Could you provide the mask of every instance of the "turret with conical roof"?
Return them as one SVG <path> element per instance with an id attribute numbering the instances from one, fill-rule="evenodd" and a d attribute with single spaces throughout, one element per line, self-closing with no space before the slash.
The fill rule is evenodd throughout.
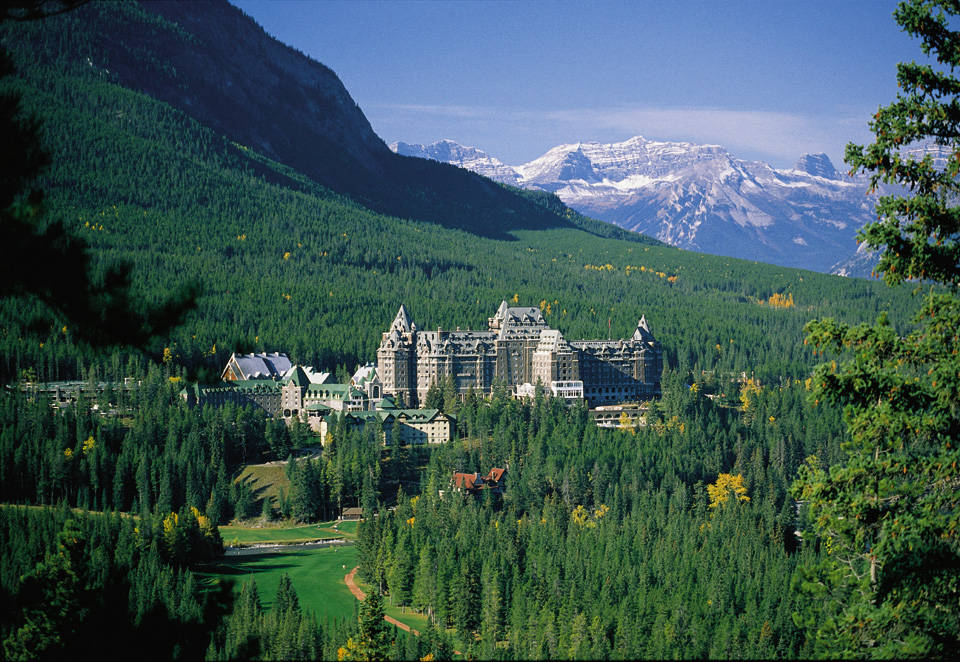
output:
<path id="1" fill-rule="evenodd" d="M 402 303 L 397 314 L 389 330 L 396 330 L 402 333 L 408 333 L 415 329 L 415 325 L 412 321 L 404 305 Z"/>
<path id="2" fill-rule="evenodd" d="M 402 303 L 388 331 L 383 334 L 381 344 L 377 352 L 377 370 L 384 390 L 398 396 L 402 403 L 409 405 L 416 404 L 417 355 L 416 351 L 418 336 L 416 324 L 412 320 L 405 306 Z"/>
<path id="3" fill-rule="evenodd" d="M 650 330 L 644 314 L 643 314 L 637 324 L 637 327 L 631 339 L 644 342 L 654 342 L 655 338 Z"/>

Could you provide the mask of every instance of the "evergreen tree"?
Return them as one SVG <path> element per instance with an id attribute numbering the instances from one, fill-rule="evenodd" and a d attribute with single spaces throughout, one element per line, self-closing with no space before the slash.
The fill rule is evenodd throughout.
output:
<path id="1" fill-rule="evenodd" d="M 408 537 L 401 534 L 393 547 L 386 577 L 392 604 L 400 606 L 410 604 L 411 594 L 411 584 L 413 576 L 413 560 Z"/>
<path id="2" fill-rule="evenodd" d="M 458 415 L 460 407 L 459 397 L 453 375 L 447 374 L 442 381 L 441 394 L 442 405 L 439 408 L 448 413 L 454 415 Z"/>
<path id="3" fill-rule="evenodd" d="M 234 514 L 236 518 L 243 520 L 247 519 L 256 515 L 256 500 L 252 490 L 246 482 L 242 481 L 235 481 L 232 485 L 232 490 L 234 494 Z"/>
<path id="4" fill-rule="evenodd" d="M 283 573 L 279 581 L 276 596 L 273 607 L 274 610 L 280 613 L 284 613 L 288 611 L 300 611 L 299 601 L 289 576 L 287 573 Z"/>
<path id="5" fill-rule="evenodd" d="M 321 503 L 321 481 L 316 462 L 310 458 L 297 462 L 291 474 L 291 481 L 289 494 L 291 514 L 297 520 L 306 522 L 317 520 Z"/>
<path id="6" fill-rule="evenodd" d="M 434 382 L 429 385 L 422 407 L 430 409 L 443 409 L 444 401 L 444 393 L 441 384 Z"/>
<path id="7" fill-rule="evenodd" d="M 427 611 L 427 615 L 433 621 L 433 607 L 436 591 L 436 574 L 430 546 L 425 544 L 421 549 L 414 579 L 412 593 L 412 602 L 416 608 Z"/>
<path id="8" fill-rule="evenodd" d="M 75 632 L 75 624 L 83 619 L 83 610 L 80 601 L 78 579 L 69 556 L 63 550 L 58 553 L 49 555 L 34 568 L 33 572 L 23 578 L 16 600 L 20 607 L 21 619 L 14 630 L 2 643 L 5 660 L 32 660 L 45 657 L 57 656 L 65 652 Z"/>
<path id="9" fill-rule="evenodd" d="M 381 594 L 373 589 L 361 603 L 358 618 L 358 628 L 355 640 L 348 640 L 345 656 L 339 659 L 362 660 L 372 661 L 388 659 L 393 640 L 393 627 L 384 620 L 385 614 Z"/>
<path id="10" fill-rule="evenodd" d="M 907 192 L 882 197 L 876 208 L 881 219 L 860 231 L 861 241 L 881 254 L 878 269 L 890 285 L 914 280 L 918 291 L 926 290 L 914 331 L 902 335 L 882 316 L 875 326 L 840 324 L 829 318 L 809 323 L 808 339 L 815 347 L 852 352 L 854 358 L 818 367 L 813 375 L 814 397 L 842 404 L 850 436 L 842 462 L 830 467 L 813 459 L 803 468 L 793 493 L 806 503 L 828 553 L 821 565 L 807 570 L 797 581 L 817 601 L 801 616 L 815 629 L 824 654 L 863 657 L 943 656 L 960 649 L 960 546 L 957 535 L 960 518 L 960 445 L 960 344 L 956 330 L 960 327 L 960 205 L 960 79 L 953 73 L 960 62 L 960 32 L 953 30 L 960 5 L 954 1 L 912 0 L 900 4 L 894 15 L 903 29 L 921 40 L 921 49 L 936 62 L 898 64 L 899 97 L 890 105 L 879 110 L 870 125 L 877 139 L 866 147 L 849 144 L 846 157 L 853 169 L 870 171 L 873 182 L 899 183 Z"/>
<path id="11" fill-rule="evenodd" d="M 225 649 L 225 654 L 228 659 L 253 659 L 258 656 L 260 649 L 260 626 L 262 611 L 256 581 L 252 579 L 243 585 L 226 628 Z"/>

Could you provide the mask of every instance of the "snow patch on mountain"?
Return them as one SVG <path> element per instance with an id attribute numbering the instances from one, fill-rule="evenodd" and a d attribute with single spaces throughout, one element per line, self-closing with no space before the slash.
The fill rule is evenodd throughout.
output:
<path id="1" fill-rule="evenodd" d="M 580 212 L 656 238 L 682 248 L 828 272 L 857 253 L 856 230 L 874 218 L 875 196 L 868 196 L 869 181 L 839 173 L 826 154 L 805 154 L 789 169 L 776 169 L 764 162 L 737 159 L 719 145 L 658 141 L 636 136 L 620 143 L 583 142 L 558 145 L 531 162 L 510 166 L 476 148 L 462 146 L 448 139 L 427 146 L 396 143 L 390 147 L 398 153 L 452 163 L 509 185 L 554 192 L 564 203 Z"/>
<path id="2" fill-rule="evenodd" d="M 520 180 L 514 168 L 506 165 L 497 159 L 474 147 L 466 147 L 450 140 L 444 139 L 428 145 L 410 144 L 399 141 L 389 145 L 390 149 L 401 155 L 429 159 L 450 164 L 476 172 L 491 179 L 516 186 L 521 186 Z"/>

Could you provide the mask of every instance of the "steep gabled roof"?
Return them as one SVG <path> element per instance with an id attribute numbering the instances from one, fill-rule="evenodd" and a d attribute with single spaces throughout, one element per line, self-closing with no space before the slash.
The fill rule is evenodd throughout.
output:
<path id="1" fill-rule="evenodd" d="M 454 487 L 458 489 L 475 490 L 479 489 L 483 485 L 483 481 L 478 472 L 470 473 L 462 473 L 458 472 L 453 474 L 452 483 Z"/>
<path id="2" fill-rule="evenodd" d="M 323 384 L 330 376 L 330 372 L 318 372 L 309 366 L 301 366 L 297 365 L 292 367 L 285 373 L 284 373 L 282 381 L 284 381 L 292 375 L 295 370 L 301 369 L 310 384 Z"/>
<path id="3" fill-rule="evenodd" d="M 530 325 L 547 325 L 539 308 L 535 307 L 511 307 L 506 310 L 505 319 L 509 324 Z"/>
<path id="4" fill-rule="evenodd" d="M 414 325 L 404 305 L 402 303 L 390 328 L 391 331 L 396 330 L 402 333 L 408 333 L 413 329 Z"/>
<path id="5" fill-rule="evenodd" d="M 369 363 L 360 367 L 351 379 L 351 384 L 358 386 L 375 380 L 379 381 L 376 363 Z"/>
<path id="6" fill-rule="evenodd" d="M 287 355 L 277 352 L 270 353 L 232 354 L 223 373 L 225 377 L 228 370 L 233 367 L 233 372 L 237 379 L 244 380 L 261 378 L 278 379 L 291 368 L 292 364 Z"/>
<path id="7" fill-rule="evenodd" d="M 394 396 L 390 395 L 385 395 L 382 399 L 378 405 L 378 410 L 397 410 L 398 408 L 396 401 Z"/>
<path id="8" fill-rule="evenodd" d="M 505 468 L 494 467 L 490 471 L 484 478 L 484 481 L 489 481 L 495 483 L 499 483 L 503 477 L 506 472 Z"/>
<path id="9" fill-rule="evenodd" d="M 540 331 L 539 341 L 535 351 L 539 352 L 562 353 L 567 353 L 572 352 L 572 348 L 563 337 L 560 331 L 551 329 L 544 329 Z"/>
<path id="10" fill-rule="evenodd" d="M 392 420 L 394 417 L 392 412 L 386 411 L 375 410 L 373 411 L 364 411 L 344 412 L 341 414 L 334 413 L 334 415 L 341 415 L 348 419 L 361 423 L 372 422 L 378 422 L 382 424 Z"/>
<path id="11" fill-rule="evenodd" d="M 656 340 L 650 330 L 644 315 L 643 314 L 638 322 L 637 327 L 631 339 L 647 342 L 650 342 Z"/>
<path id="12" fill-rule="evenodd" d="M 302 388 L 308 387 L 312 382 L 301 366 L 298 365 L 288 372 L 283 381 L 285 383 L 292 383 Z"/>
<path id="13" fill-rule="evenodd" d="M 397 410 L 397 417 L 417 423 L 427 423 L 431 422 L 439 416 L 443 416 L 452 419 L 452 416 L 445 414 L 439 410 L 434 408 L 429 409 L 424 408 L 422 409 L 401 409 Z"/>

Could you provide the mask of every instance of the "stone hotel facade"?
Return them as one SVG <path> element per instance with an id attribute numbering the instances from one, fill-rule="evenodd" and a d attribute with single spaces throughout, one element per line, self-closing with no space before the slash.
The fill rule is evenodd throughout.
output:
<path id="1" fill-rule="evenodd" d="M 645 318 L 641 317 L 630 339 L 612 340 L 567 341 L 560 332 L 549 327 L 537 307 L 509 307 L 504 300 L 484 331 L 420 331 L 402 304 L 388 331 L 384 333 L 377 354 L 377 369 L 385 393 L 393 393 L 409 408 L 423 403 L 430 386 L 452 376 L 458 393 L 464 394 L 470 389 L 488 395 L 498 381 L 520 393 L 531 392 L 537 383 L 541 384 L 556 396 L 572 400 L 584 398 L 591 407 L 604 404 L 649 400 L 659 396 L 662 370 L 662 348 L 650 330 Z"/>

